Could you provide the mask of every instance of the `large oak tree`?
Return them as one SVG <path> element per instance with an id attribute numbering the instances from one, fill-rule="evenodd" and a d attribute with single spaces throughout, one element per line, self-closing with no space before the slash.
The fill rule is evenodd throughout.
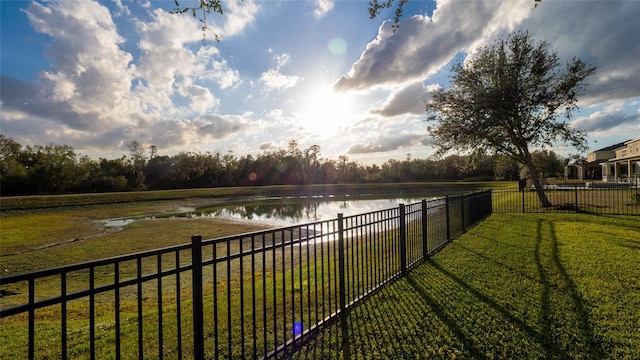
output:
<path id="1" fill-rule="evenodd" d="M 544 193 L 532 155 L 531 149 L 547 146 L 557 143 L 567 143 L 582 151 L 586 149 L 585 133 L 573 128 L 567 122 L 557 119 L 563 117 L 568 120 L 577 108 L 577 97 L 586 87 L 585 79 L 595 72 L 595 68 L 575 58 L 562 67 L 557 51 L 549 50 L 547 42 L 535 42 L 527 31 L 519 31 L 501 38 L 476 52 L 471 58 L 452 66 L 452 83 L 450 88 L 436 92 L 426 106 L 427 120 L 433 123 L 429 128 L 439 153 L 455 150 L 505 155 L 523 164 L 528 170 L 543 207 L 552 206 Z"/>

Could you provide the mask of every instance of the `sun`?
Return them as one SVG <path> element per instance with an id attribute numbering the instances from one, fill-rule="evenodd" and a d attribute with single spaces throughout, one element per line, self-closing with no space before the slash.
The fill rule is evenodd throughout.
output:
<path id="1" fill-rule="evenodd" d="M 301 124 L 304 129 L 312 133 L 321 137 L 330 137 L 337 134 L 348 125 L 354 122 L 356 117 L 356 105 L 354 97 L 347 93 L 341 93 L 333 91 L 330 84 L 325 86 L 319 86 L 310 90 L 306 95 L 303 101 L 301 112 L 299 115 Z"/>

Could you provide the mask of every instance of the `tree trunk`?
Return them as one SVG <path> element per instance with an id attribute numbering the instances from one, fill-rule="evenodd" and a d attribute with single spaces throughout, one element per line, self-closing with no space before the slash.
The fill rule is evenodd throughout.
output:
<path id="1" fill-rule="evenodd" d="M 533 185 L 543 208 L 547 208 L 552 206 L 545 193 L 539 178 L 538 177 L 537 170 L 535 166 L 530 160 L 526 165 L 532 178 Z"/>

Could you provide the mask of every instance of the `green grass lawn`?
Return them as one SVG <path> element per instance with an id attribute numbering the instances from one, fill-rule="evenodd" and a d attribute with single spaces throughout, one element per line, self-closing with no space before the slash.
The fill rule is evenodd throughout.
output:
<path id="1" fill-rule="evenodd" d="M 347 317 L 348 347 L 341 347 L 341 331 L 339 322 L 321 332 L 293 356 L 300 359 L 341 358 L 346 354 L 352 359 L 433 359 L 440 358 L 509 359 L 640 359 L 640 218 L 631 216 L 601 216 L 581 214 L 495 214 L 455 241 L 431 259 L 413 269 L 409 275 L 384 288 L 352 310 Z"/>

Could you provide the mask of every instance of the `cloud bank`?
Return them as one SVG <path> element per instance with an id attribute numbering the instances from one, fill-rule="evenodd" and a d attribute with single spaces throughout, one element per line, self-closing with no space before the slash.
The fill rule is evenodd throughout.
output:
<path id="1" fill-rule="evenodd" d="M 473 49 L 485 38 L 502 29 L 512 28 L 526 18 L 530 13 L 531 0 L 497 1 L 468 1 L 440 0 L 431 18 L 425 15 L 416 15 L 402 21 L 399 29 L 394 34 L 391 21 L 384 22 L 379 30 L 377 38 L 368 44 L 365 50 L 347 75 L 342 76 L 335 84 L 335 89 L 340 91 L 365 89 L 376 86 L 405 83 L 409 81 L 422 80 L 438 71 L 459 52 L 468 52 Z"/>

